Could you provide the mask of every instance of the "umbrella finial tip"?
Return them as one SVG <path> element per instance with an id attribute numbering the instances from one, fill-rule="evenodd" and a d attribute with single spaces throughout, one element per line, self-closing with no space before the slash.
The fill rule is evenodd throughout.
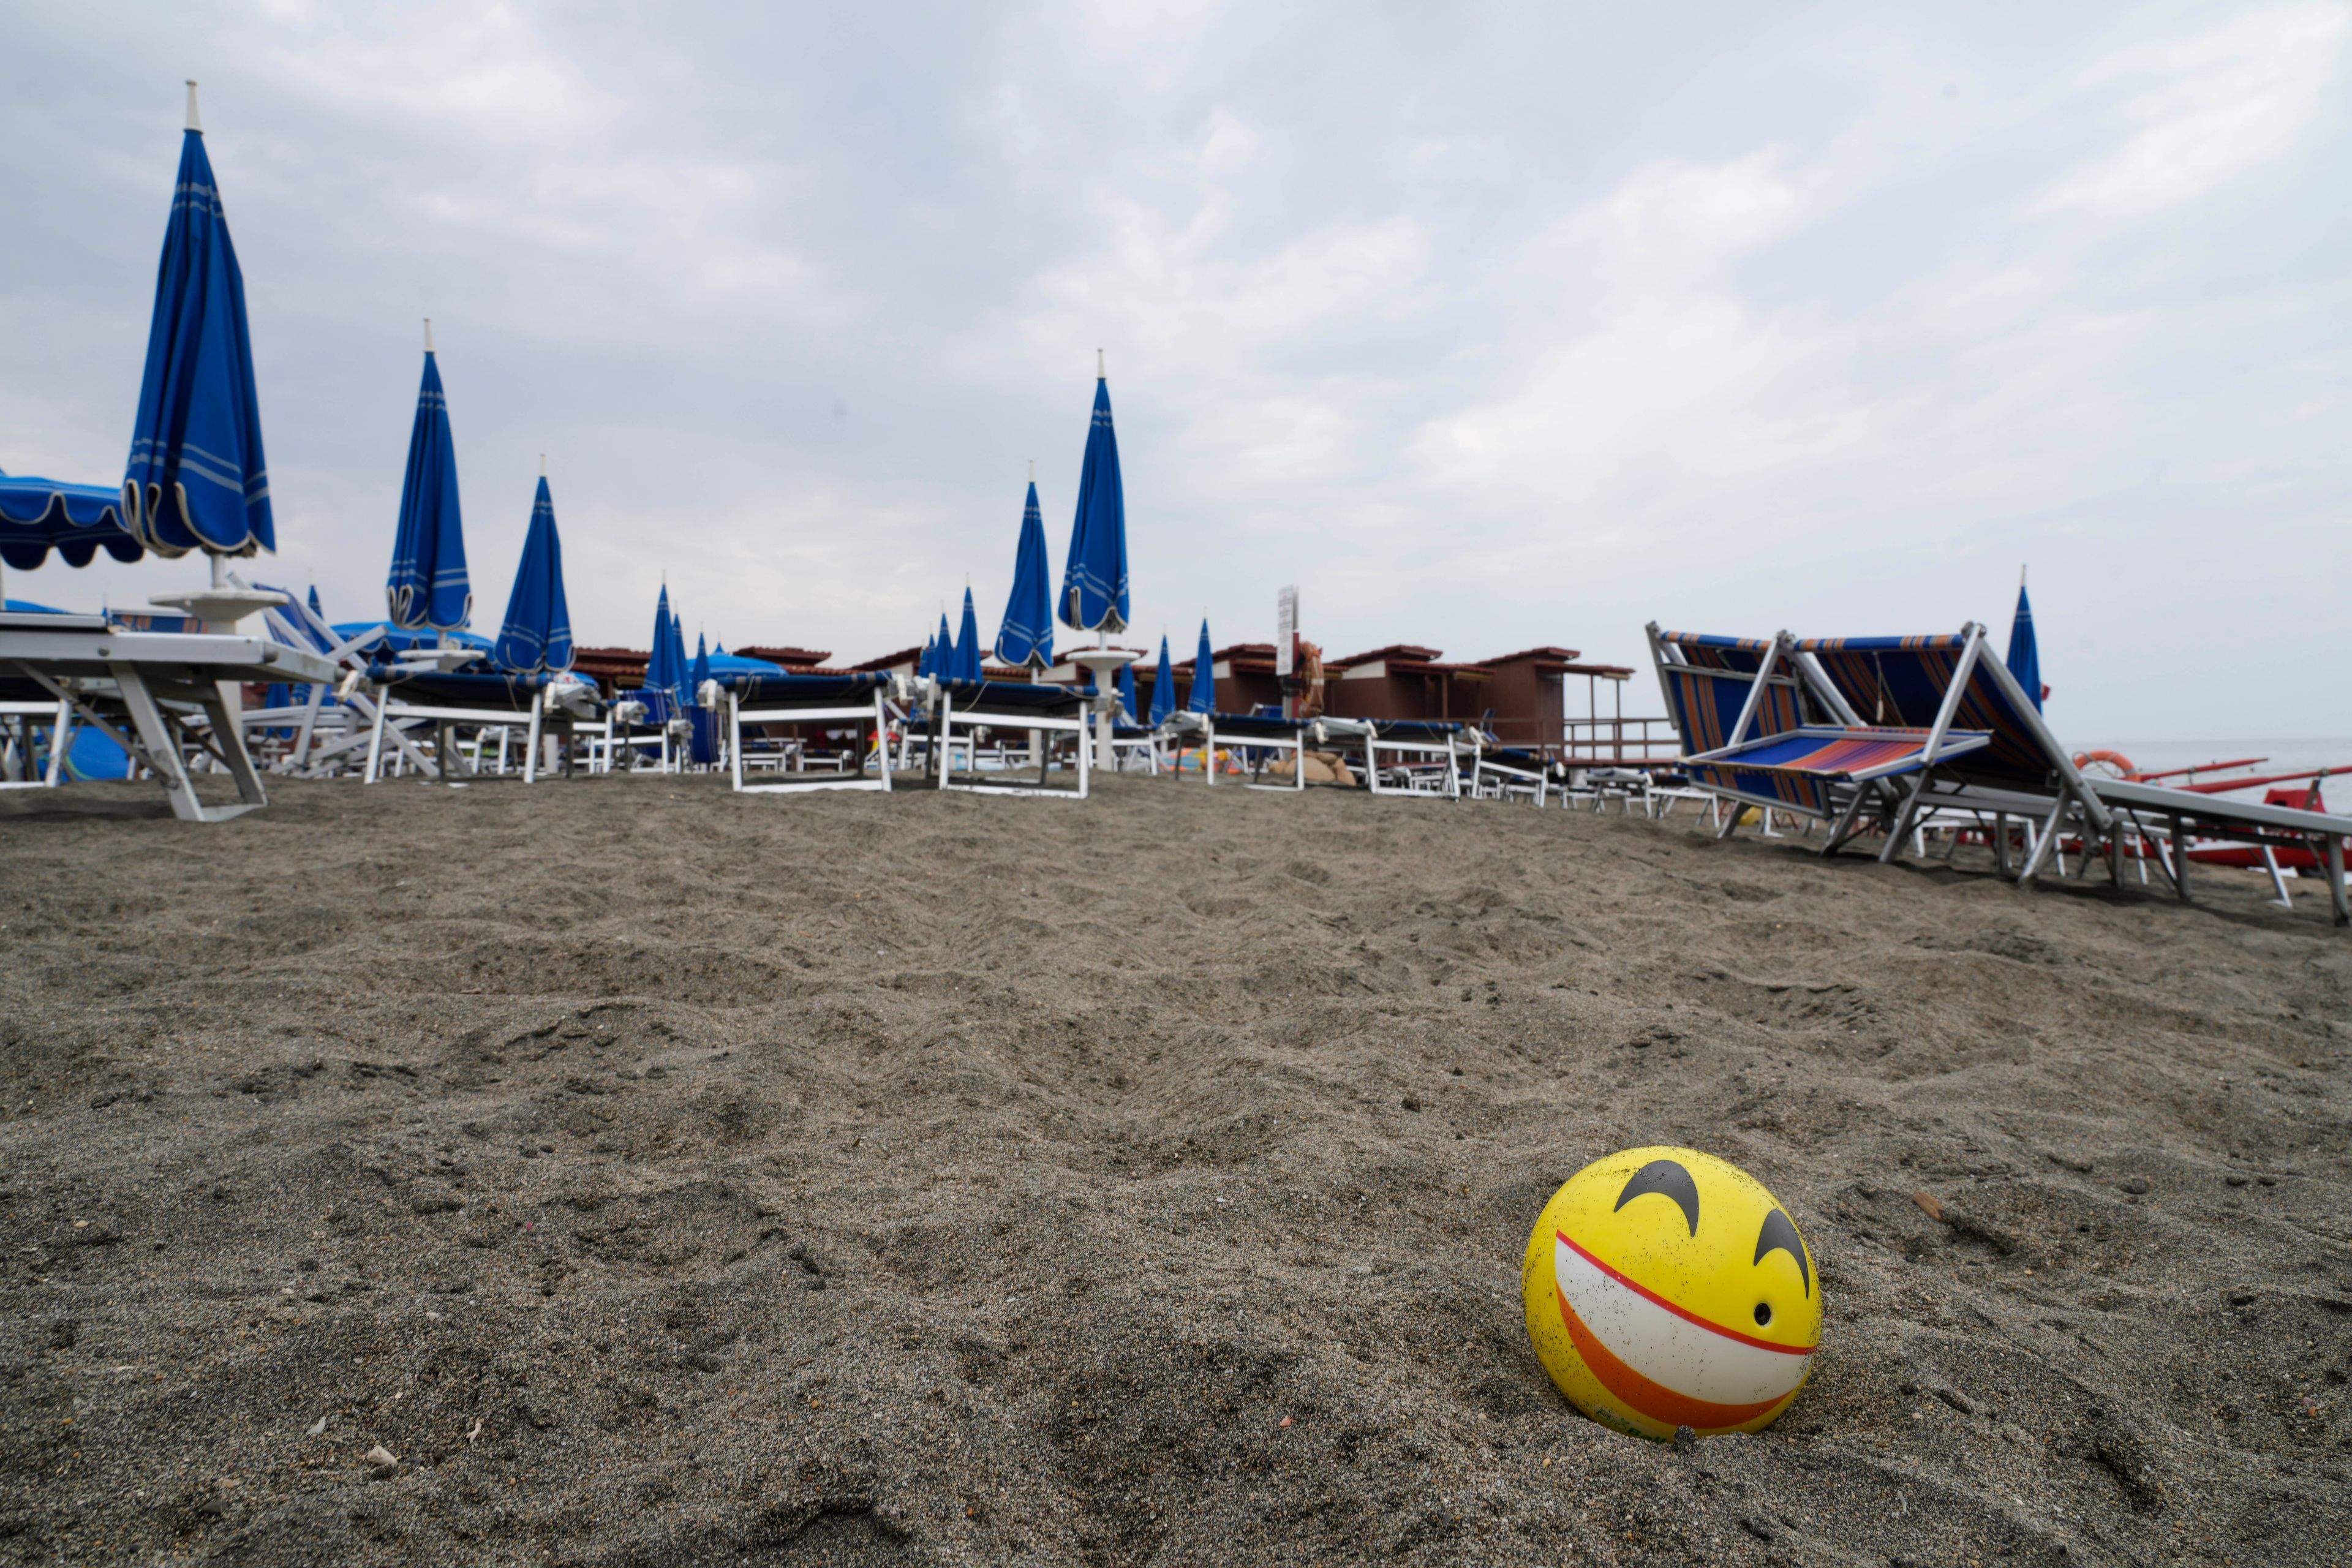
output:
<path id="1" fill-rule="evenodd" d="M 186 130 L 199 133 L 203 132 L 198 110 L 198 81 L 194 79 L 185 79 L 187 92 L 187 110 Z"/>
<path id="2" fill-rule="evenodd" d="M 1097 352 L 1097 379 L 1107 379 L 1105 351 L 1099 346 Z"/>
<path id="3" fill-rule="evenodd" d="M 435 351 L 435 347 L 432 333 L 431 318 L 424 318 L 425 352 L 432 354 Z"/>

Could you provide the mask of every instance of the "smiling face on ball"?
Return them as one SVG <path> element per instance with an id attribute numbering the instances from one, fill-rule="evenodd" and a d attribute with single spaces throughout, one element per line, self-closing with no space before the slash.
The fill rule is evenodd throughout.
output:
<path id="1" fill-rule="evenodd" d="M 1822 1323 L 1819 1280 L 1804 1241 L 1788 1214 L 1760 1183 L 1719 1159 L 1689 1150 L 1649 1147 L 1612 1155 L 1580 1172 L 1555 1194 L 1531 1236 L 1524 1281 L 1529 1330 L 1549 1369 L 1569 1397 L 1603 1422 L 1658 1437 L 1687 1425 L 1701 1433 L 1759 1429 L 1783 1411 L 1808 1376 Z"/>

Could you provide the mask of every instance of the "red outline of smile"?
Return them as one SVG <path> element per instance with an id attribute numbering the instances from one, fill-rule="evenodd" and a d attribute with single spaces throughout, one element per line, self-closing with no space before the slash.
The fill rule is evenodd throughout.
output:
<path id="1" fill-rule="evenodd" d="M 1696 1399 L 1658 1384 L 1621 1361 L 1580 1318 L 1555 1279 L 1554 1288 L 1566 1328 L 1578 1352 L 1597 1381 L 1637 1414 L 1664 1424 L 1709 1430 L 1736 1426 L 1764 1415 L 1794 1397 L 1796 1390 L 1757 1404 L 1726 1405 Z M 1774 1343 L 1716 1324 L 1662 1297 L 1608 1265 L 1562 1232 L 1556 1232 L 1559 1241 L 1612 1279 L 1655 1305 L 1710 1332 L 1754 1347 L 1783 1354 L 1810 1357 L 1815 1348 Z"/>

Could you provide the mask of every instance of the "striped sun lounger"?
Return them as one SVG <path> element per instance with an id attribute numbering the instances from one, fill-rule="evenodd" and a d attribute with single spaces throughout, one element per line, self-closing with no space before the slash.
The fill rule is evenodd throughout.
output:
<path id="1" fill-rule="evenodd" d="M 1925 766 L 1932 732 L 1928 730 L 1802 726 L 1794 730 L 1685 759 L 1681 766 L 1699 786 L 1762 805 L 1797 811 L 1827 820 L 1839 816 L 1860 785 L 1918 772 Z M 1987 734 L 1955 732 L 1946 734 L 1940 754 L 1975 750 L 1990 743 Z"/>

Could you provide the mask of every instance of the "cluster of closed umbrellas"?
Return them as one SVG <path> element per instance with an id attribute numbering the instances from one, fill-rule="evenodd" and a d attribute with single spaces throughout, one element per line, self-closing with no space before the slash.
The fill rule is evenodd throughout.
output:
<path id="1" fill-rule="evenodd" d="M 1126 630 L 1129 620 L 1129 581 L 1122 479 L 1105 366 L 1098 349 L 1097 378 L 1071 539 L 1058 600 L 1049 595 L 1051 570 L 1033 463 L 1025 498 L 1012 588 L 992 653 L 1002 666 L 1040 673 L 1055 663 L 1053 626 L 1056 619 L 1080 632 L 1093 632 L 1101 649 L 1109 633 Z M 964 592 L 960 628 L 952 632 L 943 608 L 937 631 L 923 647 L 917 674 L 936 679 L 978 682 L 984 678 L 975 605 L 969 586 Z M 1204 617 L 1187 707 L 1206 713 L 1214 706 L 1210 633 Z M 1162 635 L 1150 721 L 1163 723 L 1175 710 L 1173 673 L 1168 641 Z M 1132 666 L 1122 659 L 1117 662 L 1118 695 L 1129 722 L 1139 715 L 1138 696 Z"/>
<path id="2" fill-rule="evenodd" d="M 159 269 L 145 366 L 125 477 L 118 489 L 0 475 L 0 561 L 23 571 L 40 567 L 53 550 L 72 567 L 87 566 L 100 550 L 127 563 L 150 552 L 169 559 L 199 551 L 212 558 L 215 602 L 235 602 L 223 584 L 223 560 L 277 549 L 242 275 L 202 132 L 195 83 L 190 80 L 181 159 Z M 451 636 L 467 626 L 472 606 L 448 416 L 427 322 L 425 368 L 387 594 L 392 625 L 399 633 Z M 505 624 L 490 651 L 499 664 L 517 671 L 564 669 L 572 658 L 560 548 L 550 491 L 543 471 Z M 257 593 L 245 596 L 274 604 L 279 595 Z"/>

